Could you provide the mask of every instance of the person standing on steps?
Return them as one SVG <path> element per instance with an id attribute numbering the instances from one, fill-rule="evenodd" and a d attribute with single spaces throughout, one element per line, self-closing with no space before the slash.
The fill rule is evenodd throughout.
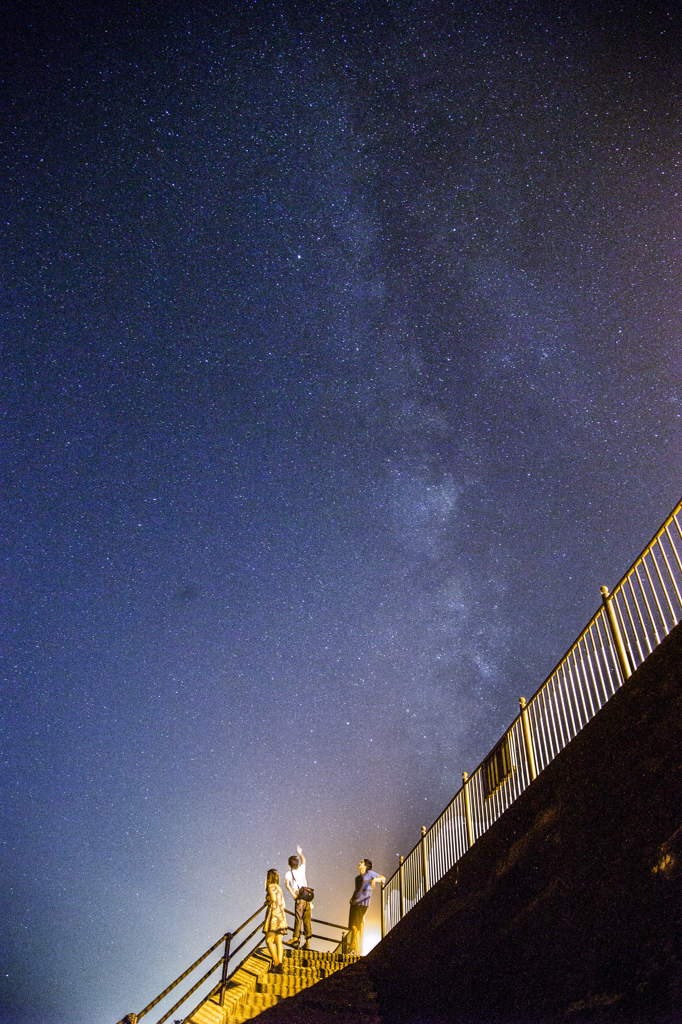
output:
<path id="1" fill-rule="evenodd" d="M 279 875 L 276 869 L 269 869 L 266 878 L 266 899 L 267 909 L 263 929 L 267 946 L 272 958 L 272 966 L 271 970 L 275 973 L 282 973 L 283 947 L 283 937 L 286 933 L 287 927 L 284 898 L 279 882 Z"/>
<path id="2" fill-rule="evenodd" d="M 302 948 L 308 951 L 310 938 L 312 937 L 311 912 L 311 897 L 312 890 L 308 889 L 306 874 L 306 861 L 301 846 L 297 845 L 298 856 L 293 855 L 288 858 L 289 869 L 285 875 L 285 885 L 295 902 L 295 921 L 292 939 L 286 942 L 289 947 L 298 948 L 302 928 L 306 937 Z M 308 898 L 303 898 L 304 894 Z"/>
<path id="3" fill-rule="evenodd" d="M 364 917 L 369 906 L 372 891 L 377 881 L 384 885 L 386 881 L 385 877 L 372 870 L 372 861 L 365 857 L 358 865 L 359 874 L 355 880 L 355 889 L 350 901 L 350 905 L 347 942 L 348 952 L 355 955 L 361 955 L 361 946 Z"/>

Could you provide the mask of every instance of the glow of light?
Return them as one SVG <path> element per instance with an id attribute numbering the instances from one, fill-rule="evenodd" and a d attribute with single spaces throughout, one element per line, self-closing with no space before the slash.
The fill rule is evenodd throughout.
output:
<path id="1" fill-rule="evenodd" d="M 368 954 L 367 953 L 378 944 L 381 938 L 380 928 L 375 926 L 365 926 L 362 945 L 362 952 L 363 956 Z"/>

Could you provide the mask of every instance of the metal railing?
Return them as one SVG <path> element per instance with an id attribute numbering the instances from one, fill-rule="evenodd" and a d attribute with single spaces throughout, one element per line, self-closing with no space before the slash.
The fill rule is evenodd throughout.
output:
<path id="1" fill-rule="evenodd" d="M 463 786 L 428 831 L 424 826 L 421 839 L 382 888 L 382 936 L 388 932 L 488 829 L 536 777 L 580 731 L 682 618 L 682 529 L 680 525 L 681 501 L 611 593 L 602 586 L 602 606 L 529 702 L 520 698 L 520 713 L 505 734 L 470 777 L 463 772 Z"/>
<path id="2" fill-rule="evenodd" d="M 188 968 L 168 986 L 151 1002 L 139 1012 L 127 1014 L 118 1024 L 137 1024 L 144 1016 L 164 999 L 217 949 L 224 943 L 224 950 L 220 957 L 155 1024 L 164 1024 L 188 998 L 192 995 L 222 966 L 221 981 L 205 995 L 182 1020 L 182 1024 L 187 1024 L 204 1003 L 215 997 L 219 997 L 220 1006 L 224 1005 L 225 990 L 229 981 L 251 955 L 264 944 L 265 937 L 261 936 L 243 960 L 229 973 L 229 961 L 259 932 L 265 916 L 237 947 L 231 949 L 232 940 L 265 909 L 267 904 L 263 904 L 233 932 L 229 932 L 222 936 Z M 345 931 L 345 926 L 311 918 L 313 923 Z M 339 939 L 321 935 L 313 934 L 312 938 L 337 944 Z M 292 918 L 296 915 L 286 907 L 287 914 Z"/>

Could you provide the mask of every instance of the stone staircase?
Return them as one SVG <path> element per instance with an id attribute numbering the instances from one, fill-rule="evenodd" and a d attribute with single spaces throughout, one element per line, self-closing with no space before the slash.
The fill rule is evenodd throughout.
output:
<path id="1" fill-rule="evenodd" d="M 257 1016 L 265 1010 L 308 988 L 357 961 L 358 957 L 347 954 L 285 949 L 282 974 L 270 972 L 271 960 L 265 949 L 259 949 L 249 956 L 228 982 L 223 1007 L 219 1002 L 219 997 L 208 1000 L 191 1018 L 188 1024 L 240 1024 Z"/>

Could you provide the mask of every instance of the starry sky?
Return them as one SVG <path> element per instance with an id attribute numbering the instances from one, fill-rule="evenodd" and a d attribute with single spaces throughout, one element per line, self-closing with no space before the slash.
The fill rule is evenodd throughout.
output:
<path id="1" fill-rule="evenodd" d="M 614 585 L 679 499 L 682 425 L 681 25 L 678 5 L 557 2 L 279 2 L 112 4 L 10 5 L 0 48 L 5 102 L 0 116 L 1 226 L 2 713 L 1 722 L 2 1024 L 109 1024 L 141 1008 L 223 932 L 240 924 L 261 902 L 266 871 L 303 845 L 318 917 L 344 924 L 358 860 L 365 855 L 387 876 L 479 763 L 597 609 L 601 584 Z M 377 896 L 367 921 L 370 941 L 379 928 Z"/>

